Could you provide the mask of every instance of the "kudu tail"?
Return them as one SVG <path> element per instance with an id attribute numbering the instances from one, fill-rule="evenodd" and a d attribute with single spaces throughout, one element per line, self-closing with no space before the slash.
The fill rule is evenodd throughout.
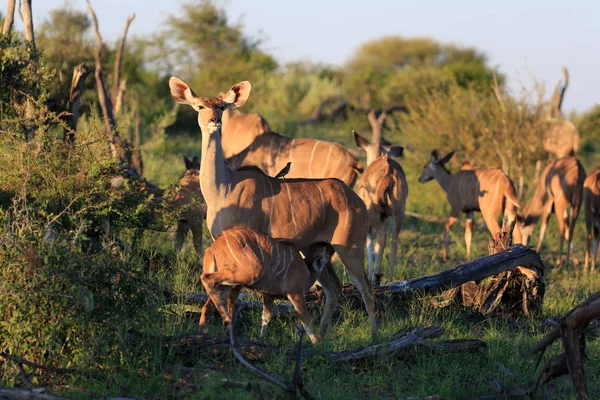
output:
<path id="1" fill-rule="evenodd" d="M 511 187 L 511 190 L 509 190 L 505 193 L 505 197 L 507 201 L 508 201 L 515 206 L 522 209 L 523 207 L 522 205 L 516 197 Z"/>
<path id="2" fill-rule="evenodd" d="M 385 175 L 385 177 L 378 182 L 376 189 L 376 197 L 379 203 L 383 207 L 391 207 L 392 205 L 391 196 L 394 191 L 395 187 L 395 182 L 393 178 L 389 175 Z"/>

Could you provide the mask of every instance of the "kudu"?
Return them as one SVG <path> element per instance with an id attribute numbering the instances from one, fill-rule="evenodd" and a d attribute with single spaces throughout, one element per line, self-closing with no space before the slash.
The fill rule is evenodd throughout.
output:
<path id="1" fill-rule="evenodd" d="M 258 137 L 244 150 L 225 161 L 233 169 L 248 165 L 255 165 L 267 174 L 272 176 L 289 162 L 293 163 L 287 178 L 335 178 L 339 179 L 349 186 L 353 186 L 359 173 L 363 173 L 363 166 L 360 160 L 338 143 L 308 138 L 290 138 L 275 132 L 266 132 Z"/>
<path id="2" fill-rule="evenodd" d="M 575 224 L 578 217 L 582 202 L 584 181 L 586 174 L 582 165 L 575 157 L 563 157 L 549 162 L 542 172 L 533 197 L 524 209 L 523 216 L 519 218 L 520 229 L 523 236 L 522 244 L 528 245 L 535 226 L 541 217 L 541 225 L 537 249 L 538 253 L 542 245 L 550 215 L 554 212 L 557 218 L 560 236 L 558 265 L 562 262 L 562 250 L 564 239 L 568 241 L 566 259 L 567 266 L 569 264 L 570 250 Z"/>
<path id="3" fill-rule="evenodd" d="M 243 114 L 237 111 L 230 109 L 223 111 L 222 122 L 222 127 L 221 131 L 223 152 L 226 158 L 230 157 L 239 153 L 250 145 L 258 136 L 271 131 L 270 127 L 265 119 L 261 116 L 255 113 L 247 114 Z M 225 95 L 221 94 L 220 97 Z"/>
<path id="4" fill-rule="evenodd" d="M 263 310 L 261 334 L 263 336 L 272 316 L 273 296 L 284 296 L 289 299 L 300 316 L 301 323 L 314 344 L 318 339 L 312 329 L 311 318 L 306 308 L 304 294 L 315 282 L 325 266 L 329 264 L 333 251 L 330 245 L 323 243 L 309 246 L 304 252 L 304 260 L 294 247 L 275 240 L 264 234 L 246 229 L 231 229 L 223 232 L 205 252 L 201 280 L 210 298 L 222 317 L 224 324 L 228 326 L 231 321 L 234 305 L 242 288 L 246 288 L 263 294 Z M 226 310 L 220 298 L 230 287 Z M 202 311 L 201 326 L 206 322 L 207 303 Z"/>
<path id="5" fill-rule="evenodd" d="M 445 236 L 443 252 L 443 259 L 448 260 L 449 231 L 456 222 L 459 215 L 463 212 L 467 215 L 465 238 L 467 258 L 470 258 L 470 249 L 474 216 L 475 211 L 481 212 L 488 229 L 493 236 L 501 230 L 497 219 L 504 212 L 505 216 L 504 221 L 510 226 L 517 217 L 515 207 L 522 207 L 514 192 L 514 186 L 510 178 L 497 168 L 474 168 L 468 161 L 457 173 L 453 174 L 444 166 L 456 152 L 452 151 L 443 157 L 439 149 L 434 149 L 419 179 L 420 184 L 435 179 L 445 191 L 451 207 L 451 212 L 445 227 Z M 512 237 L 517 244 L 521 241 L 519 230 L 515 229 Z"/>
<path id="6" fill-rule="evenodd" d="M 561 112 L 561 108 L 566 90 L 569 82 L 569 74 L 567 68 L 563 66 L 564 85 L 559 81 L 554 90 L 550 103 L 550 110 L 548 120 L 548 129 L 543 140 L 544 149 L 549 152 L 554 154 L 559 158 L 567 156 L 576 156 L 579 149 L 580 141 L 580 136 L 578 131 L 573 123 L 563 118 Z"/>
<path id="7" fill-rule="evenodd" d="M 595 272 L 595 268 L 598 250 L 600 231 L 600 167 L 596 167 L 587 177 L 584 182 L 583 200 L 584 204 L 584 211 L 586 227 L 586 254 L 584 270 L 587 272 Z M 591 261 L 591 267 L 588 271 L 588 266 Z"/>
<path id="8" fill-rule="evenodd" d="M 371 281 L 378 285 L 381 279 L 381 261 L 387 237 L 386 232 L 386 220 L 391 219 L 391 245 L 389 259 L 389 272 L 388 279 L 392 280 L 394 276 L 399 233 L 404 219 L 406 199 L 408 194 L 408 187 L 405 174 L 400 164 L 387 156 L 398 157 L 402 155 L 403 147 L 389 144 L 382 138 L 383 123 L 386 116 L 385 111 L 377 119 L 373 109 L 368 115 L 372 131 L 371 142 L 353 130 L 353 135 L 357 146 L 365 150 L 367 157 L 367 168 L 358 180 L 356 190 L 366 205 L 369 218 L 369 232 L 367 240 L 368 258 L 368 275 Z M 375 256 L 375 260 L 373 264 L 373 256 Z"/>
<path id="9" fill-rule="evenodd" d="M 277 240 L 283 241 L 301 250 L 317 243 L 330 243 L 353 278 L 366 306 L 373 337 L 377 330 L 374 304 L 373 291 L 364 271 L 364 249 L 367 233 L 367 217 L 365 205 L 358 195 L 344 183 L 336 179 L 275 179 L 254 169 L 232 170 L 225 163 L 222 152 L 220 128 L 222 111 L 232 106 L 242 106 L 250 95 L 251 86 L 248 80 L 234 85 L 222 99 L 197 96 L 185 82 L 172 76 L 169 82 L 172 97 L 176 102 L 192 106 L 198 113 L 198 121 L 202 135 L 202 156 L 200 168 L 200 184 L 207 206 L 207 223 L 212 236 L 217 237 L 225 230 L 235 228 L 251 229 L 268 235 Z M 326 293 L 326 304 L 320 327 L 323 334 L 330 322 L 341 293 L 341 284 L 332 267 L 326 267 L 319 279 Z"/>
<path id="10" fill-rule="evenodd" d="M 203 222 L 206 218 L 206 205 L 200 188 L 199 177 L 200 162 L 197 156 L 190 160 L 184 156 L 186 170 L 175 186 L 176 188 L 171 205 L 175 209 L 185 208 L 184 210 L 178 217 L 175 239 L 175 251 L 180 252 L 183 246 L 187 234 L 191 229 L 194 248 L 198 255 L 202 257 L 203 242 Z"/>

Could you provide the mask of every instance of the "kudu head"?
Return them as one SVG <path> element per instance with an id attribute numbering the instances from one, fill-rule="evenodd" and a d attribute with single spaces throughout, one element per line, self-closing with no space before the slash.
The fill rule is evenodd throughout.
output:
<path id="1" fill-rule="evenodd" d="M 221 120 L 223 111 L 233 106 L 240 107 L 245 104 L 250 94 L 251 89 L 251 85 L 249 81 L 244 81 L 235 85 L 227 92 L 223 98 L 213 97 L 198 97 L 192 90 L 186 82 L 174 76 L 169 79 L 169 84 L 172 98 L 178 103 L 189 105 L 198 112 L 198 123 L 202 131 L 206 131 L 211 134 L 218 130 L 221 125 Z"/>
<path id="2" fill-rule="evenodd" d="M 448 172 L 444 165 L 452 158 L 455 153 L 455 149 L 443 157 L 439 149 L 435 149 L 431 151 L 430 159 L 425 165 L 422 173 L 419 179 L 419 183 L 425 183 L 435 178 L 445 171 L 446 173 Z"/>
<path id="3" fill-rule="evenodd" d="M 333 247 L 328 243 L 315 243 L 307 248 L 306 248 L 301 251 L 305 263 L 309 270 L 310 276 L 310 287 L 318 279 L 321 273 L 327 265 L 331 264 L 331 259 L 335 251 Z"/>
<path id="4" fill-rule="evenodd" d="M 525 209 L 524 212 L 525 215 L 518 214 L 516 219 L 517 223 L 517 228 L 520 230 L 522 239 L 521 242 L 523 245 L 528 246 L 537 222 L 537 220 L 527 215 L 527 209 Z"/>
<path id="5" fill-rule="evenodd" d="M 387 115 L 387 111 L 382 111 L 380 115 L 376 117 L 376 113 L 375 109 L 371 109 L 367 115 L 372 133 L 370 142 L 362 136 L 353 130 L 352 132 L 357 146 L 365 150 L 367 158 L 367 166 L 377 159 L 382 153 L 397 157 L 401 156 L 404 149 L 402 146 L 393 145 L 388 141 L 383 138 L 382 134 L 385 121 Z"/>

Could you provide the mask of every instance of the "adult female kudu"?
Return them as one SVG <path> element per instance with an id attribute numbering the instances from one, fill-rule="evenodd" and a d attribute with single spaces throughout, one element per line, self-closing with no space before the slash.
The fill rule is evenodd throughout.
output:
<path id="1" fill-rule="evenodd" d="M 386 113 L 384 111 L 377 119 L 373 109 L 369 114 L 369 120 L 372 129 L 371 142 L 353 130 L 353 135 L 357 146 L 365 150 L 367 157 L 367 167 L 365 171 L 360 177 L 357 183 L 356 191 L 366 204 L 369 217 L 369 233 L 367 241 L 368 255 L 368 275 L 372 282 L 379 285 L 381 278 L 381 261 L 387 237 L 385 222 L 390 219 L 392 225 L 388 280 L 392 280 L 394 276 L 399 233 L 404 219 L 406 199 L 408 194 L 408 187 L 405 174 L 400 164 L 387 156 L 398 157 L 402 155 L 403 147 L 390 144 L 382 139 L 382 128 Z M 373 268 L 373 258 L 375 254 L 375 268 Z"/>
<path id="2" fill-rule="evenodd" d="M 420 184 L 435 179 L 445 191 L 451 207 L 450 215 L 445 228 L 445 236 L 443 254 L 444 261 L 448 259 L 449 230 L 455 224 L 460 213 L 464 212 L 467 216 L 465 235 L 467 258 L 470 258 L 470 247 L 472 235 L 472 228 L 475 211 L 480 211 L 491 234 L 494 235 L 501 230 L 497 219 L 504 212 L 508 226 L 517 218 L 515 207 L 522 207 L 514 192 L 514 186 L 510 178 L 497 168 L 473 168 L 469 163 L 465 163 L 459 172 L 453 174 L 444 166 L 456 152 L 453 151 L 442 157 L 440 150 L 434 149 L 431 153 L 430 159 L 425 166 L 419 180 Z M 515 229 L 513 236 L 516 243 L 521 241 L 519 230 Z"/>
<path id="3" fill-rule="evenodd" d="M 329 265 L 333 250 L 329 244 L 314 244 L 304 251 L 304 260 L 295 248 L 275 240 L 264 234 L 246 229 L 231 229 L 223 232 L 210 247 L 206 249 L 203 264 L 202 282 L 210 298 L 221 315 L 226 326 L 230 323 L 235 303 L 242 287 L 256 291 L 263 294 L 263 309 L 261 337 L 264 333 L 271 319 L 273 302 L 272 296 L 287 296 L 300 316 L 301 322 L 312 342 L 316 344 L 317 338 L 312 329 L 311 318 L 306 309 L 304 294 L 315 282 L 325 266 Z M 221 301 L 221 296 L 226 292 L 226 287 L 231 287 L 228 296 L 228 306 L 226 310 Z M 208 303 L 202 308 L 201 327 L 206 321 L 205 314 L 209 308 Z"/>
<path id="4" fill-rule="evenodd" d="M 217 237 L 225 230 L 235 228 L 246 228 L 267 234 L 277 240 L 281 240 L 301 250 L 317 243 L 330 243 L 335 250 L 353 278 L 366 306 L 373 337 L 377 330 L 374 304 L 373 291 L 363 268 L 365 243 L 367 234 L 367 217 L 365 205 L 355 192 L 339 180 L 333 179 L 276 179 L 252 169 L 236 171 L 229 168 L 223 158 L 220 133 L 221 115 L 224 110 L 234 105 L 238 107 L 245 103 L 250 93 L 251 85 L 247 81 L 234 85 L 223 99 L 197 96 L 185 82 L 172 76 L 169 82 L 172 97 L 176 102 L 192 106 L 198 113 L 198 121 L 202 135 L 202 157 L 200 169 L 200 185 L 207 204 L 207 223 L 212 236 Z M 331 267 L 327 267 L 319 279 L 326 293 L 326 306 L 321 322 L 321 331 L 325 331 L 331 319 L 341 292 L 341 283 Z"/>
<path id="5" fill-rule="evenodd" d="M 265 119 L 258 114 L 253 113 L 249 114 L 242 114 L 236 110 L 228 109 L 223 112 L 221 133 L 222 135 L 222 144 L 224 156 L 227 158 L 239 153 L 250 145 L 258 136 L 271 131 L 270 127 Z M 225 96 L 220 94 L 219 97 Z"/>
<path id="6" fill-rule="evenodd" d="M 576 158 L 568 156 L 549 162 L 542 172 L 533 197 L 523 211 L 523 216 L 519 218 L 520 229 L 523 236 L 523 244 L 528 245 L 534 229 L 541 217 L 540 235 L 537 245 L 537 251 L 539 252 L 544 239 L 548 221 L 553 211 L 556 215 L 560 234 L 558 265 L 562 262 L 562 250 L 564 239 L 568 241 L 566 258 L 567 266 L 569 262 L 571 245 L 575 224 L 581 208 L 583 193 L 583 187 L 586 174 L 582 165 Z"/>

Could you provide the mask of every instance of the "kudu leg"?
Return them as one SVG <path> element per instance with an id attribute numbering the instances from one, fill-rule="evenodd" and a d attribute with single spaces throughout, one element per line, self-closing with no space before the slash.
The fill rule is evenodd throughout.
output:
<path id="1" fill-rule="evenodd" d="M 567 228 L 568 229 L 567 234 L 567 248 L 566 263 L 568 267 L 570 260 L 570 254 L 572 246 L 572 242 L 575 230 L 575 224 L 579 214 L 580 206 L 576 204 L 576 206 L 571 207 Z"/>
<path id="2" fill-rule="evenodd" d="M 215 309 L 215 308 L 210 296 L 209 296 L 202 308 L 201 315 L 199 321 L 199 326 L 201 329 L 206 325 L 208 317 L 206 316 L 211 312 Z"/>
<path id="3" fill-rule="evenodd" d="M 396 257 L 398 246 L 398 237 L 400 229 L 400 224 L 394 217 L 392 220 L 392 225 L 391 240 L 389 258 L 389 270 L 388 281 L 393 281 L 394 277 L 396 262 Z"/>
<path id="4" fill-rule="evenodd" d="M 209 277 L 206 279 L 204 279 L 204 273 L 203 275 L 202 281 L 205 287 L 207 294 L 221 316 L 222 317 L 223 325 L 227 327 L 230 325 L 231 319 L 231 315 L 227 311 L 222 302 L 221 296 L 222 292 L 216 288 L 218 282 L 213 277 Z M 205 308 L 207 305 L 205 303 Z"/>
<path id="5" fill-rule="evenodd" d="M 541 217 L 541 222 L 539 238 L 536 248 L 536 250 L 539 254 L 544 239 L 547 226 L 551 213 L 552 206 L 550 206 L 550 210 L 544 210 L 543 213 Z"/>
<path id="6" fill-rule="evenodd" d="M 311 317 L 307 310 L 306 305 L 305 298 L 303 293 L 295 293 L 293 294 L 288 294 L 288 299 L 290 300 L 298 314 L 299 314 L 301 323 L 304 329 L 307 333 L 312 343 L 315 344 L 317 343 L 317 337 L 314 332 L 312 326 L 312 322 Z"/>
<path id="7" fill-rule="evenodd" d="M 180 253 L 183 247 L 187 233 L 189 229 L 189 225 L 187 221 L 183 220 L 178 220 L 177 225 L 174 244 L 174 249 L 176 254 Z"/>
<path id="8" fill-rule="evenodd" d="M 335 310 L 339 301 L 339 297 L 341 296 L 342 284 L 335 272 L 332 265 L 328 264 L 321 273 L 318 280 L 321 285 L 322 286 L 326 296 L 325 309 L 320 322 L 320 332 L 321 336 L 324 336 L 331 321 Z"/>
<path id="9" fill-rule="evenodd" d="M 596 264 L 598 249 L 599 245 L 599 241 L 596 235 L 593 239 L 593 254 L 592 258 L 591 271 L 589 272 L 593 273 L 595 272 L 595 268 Z"/>
<path id="10" fill-rule="evenodd" d="M 377 321 L 375 311 L 375 306 L 373 289 L 364 271 L 364 248 L 351 248 L 339 245 L 333 245 L 334 248 L 353 279 L 354 283 L 361 294 L 367 311 L 372 333 L 372 338 L 375 339 L 377 331 Z M 339 301 L 339 295 L 335 301 Z"/>
<path id="11" fill-rule="evenodd" d="M 467 217 L 465 231 L 466 256 L 468 261 L 470 258 L 470 252 L 472 237 L 472 233 L 474 218 L 474 211 L 470 211 L 466 213 Z"/>
<path id="12" fill-rule="evenodd" d="M 454 216 L 450 216 L 445 226 L 444 239 L 444 243 L 442 255 L 444 261 L 448 261 L 448 257 L 449 237 L 449 232 L 452 227 L 456 222 L 458 217 Z"/>
<path id="13" fill-rule="evenodd" d="M 375 243 L 375 275 L 371 277 L 371 282 L 377 286 L 381 285 L 380 284 L 382 275 L 381 270 L 381 266 L 385 245 L 387 239 L 387 235 L 385 231 L 385 226 L 381 231 L 377 232 Z"/>
<path id="14" fill-rule="evenodd" d="M 265 336 L 267 327 L 272 319 L 273 297 L 264 293 L 262 296 L 263 305 L 261 329 L 260 336 L 263 337 Z"/>
<path id="15" fill-rule="evenodd" d="M 554 207 L 555 214 L 557 218 L 559 231 L 559 254 L 558 259 L 556 265 L 561 265 L 563 256 L 563 245 L 566 238 L 568 242 L 569 232 L 568 212 L 566 207 L 559 203 L 555 203 Z M 567 265 L 568 267 L 568 260 Z M 568 254 L 568 248 L 567 251 Z"/>
<path id="16" fill-rule="evenodd" d="M 237 302 L 238 297 L 242 287 L 240 286 L 233 286 L 230 290 L 228 295 L 227 298 L 227 305 L 228 313 L 233 316 L 236 300 Z"/>
<path id="17" fill-rule="evenodd" d="M 588 273 L 588 267 L 590 263 L 591 254 L 592 240 L 592 236 L 590 231 L 588 227 L 586 238 L 586 250 L 584 268 L 584 273 Z"/>
<path id="18" fill-rule="evenodd" d="M 374 276 L 373 262 L 374 256 L 374 243 L 376 236 L 375 232 L 371 231 L 370 231 L 367 237 L 367 241 L 366 243 L 368 255 L 368 276 L 371 281 L 373 280 Z"/>
<path id="19" fill-rule="evenodd" d="M 192 234 L 192 236 L 194 248 L 199 257 L 202 257 L 203 247 L 203 228 L 202 223 L 198 224 L 196 224 L 192 223 L 190 227 Z"/>

